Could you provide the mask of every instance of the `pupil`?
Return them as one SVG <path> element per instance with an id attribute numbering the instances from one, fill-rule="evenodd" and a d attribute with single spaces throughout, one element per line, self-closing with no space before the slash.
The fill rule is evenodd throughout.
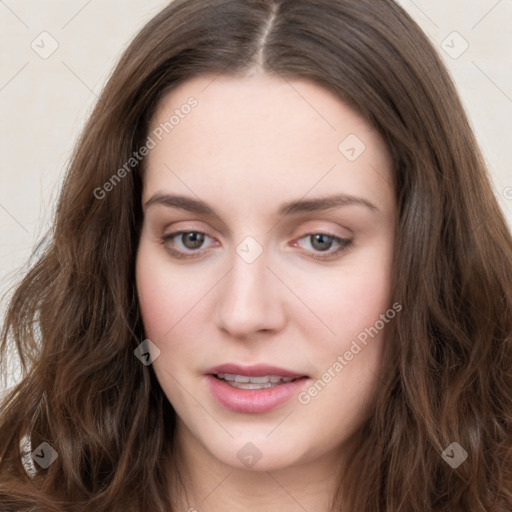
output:
<path id="1" fill-rule="evenodd" d="M 184 233 L 182 236 L 182 240 L 185 246 L 186 247 L 190 249 L 195 249 L 199 248 L 202 244 L 204 240 L 204 235 L 200 233 L 196 233 L 190 232 L 192 233 Z"/>
<path id="2" fill-rule="evenodd" d="M 319 250 L 327 250 L 329 249 L 332 242 L 332 236 L 325 235 L 321 234 L 316 234 L 318 235 L 312 235 L 313 239 L 313 244 L 312 242 L 313 247 Z"/>

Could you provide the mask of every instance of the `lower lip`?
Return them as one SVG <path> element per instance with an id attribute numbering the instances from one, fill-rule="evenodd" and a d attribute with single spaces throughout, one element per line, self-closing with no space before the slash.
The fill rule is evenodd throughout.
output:
<path id="1" fill-rule="evenodd" d="M 220 404 L 232 411 L 244 413 L 260 413 L 268 411 L 277 407 L 287 401 L 299 392 L 304 386 L 308 378 L 304 377 L 288 383 L 283 383 L 273 387 L 254 390 L 236 388 L 217 378 L 212 375 L 207 375 L 207 379 L 210 391 Z"/>

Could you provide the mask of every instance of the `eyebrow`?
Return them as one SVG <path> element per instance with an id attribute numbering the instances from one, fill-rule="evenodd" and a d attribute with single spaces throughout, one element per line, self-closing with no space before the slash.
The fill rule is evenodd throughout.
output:
<path id="1" fill-rule="evenodd" d="M 373 203 L 364 198 L 343 194 L 328 196 L 308 200 L 301 199 L 288 202 L 281 205 L 278 210 L 278 215 L 282 216 L 301 213 L 318 212 L 340 207 L 355 205 L 363 206 L 374 212 L 380 211 Z M 145 210 L 155 205 L 161 205 L 166 207 L 179 209 L 205 215 L 219 217 L 213 208 L 203 201 L 185 196 L 157 193 L 150 198 L 144 205 Z"/>

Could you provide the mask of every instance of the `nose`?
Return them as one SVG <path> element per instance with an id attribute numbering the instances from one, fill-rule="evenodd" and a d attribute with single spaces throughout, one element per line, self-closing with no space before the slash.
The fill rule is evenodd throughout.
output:
<path id="1" fill-rule="evenodd" d="M 235 253 L 232 270 L 226 275 L 217 291 L 217 297 L 216 320 L 218 328 L 228 333 L 235 338 L 245 339 L 250 338 L 257 333 L 266 332 L 276 332 L 283 328 L 285 321 L 284 301 L 281 295 L 283 291 L 278 285 L 278 281 L 268 268 L 266 259 L 263 254 L 255 262 L 249 263 Z"/>

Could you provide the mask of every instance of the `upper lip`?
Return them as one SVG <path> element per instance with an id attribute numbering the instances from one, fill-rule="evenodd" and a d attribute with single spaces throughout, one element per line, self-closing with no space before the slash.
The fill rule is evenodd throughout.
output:
<path id="1" fill-rule="evenodd" d="M 205 373 L 209 375 L 216 375 L 220 373 L 239 375 L 243 375 L 251 377 L 266 376 L 277 376 L 297 378 L 306 377 L 306 375 L 295 371 L 264 364 L 259 364 L 248 366 L 244 366 L 233 363 L 226 363 L 208 369 Z"/>

